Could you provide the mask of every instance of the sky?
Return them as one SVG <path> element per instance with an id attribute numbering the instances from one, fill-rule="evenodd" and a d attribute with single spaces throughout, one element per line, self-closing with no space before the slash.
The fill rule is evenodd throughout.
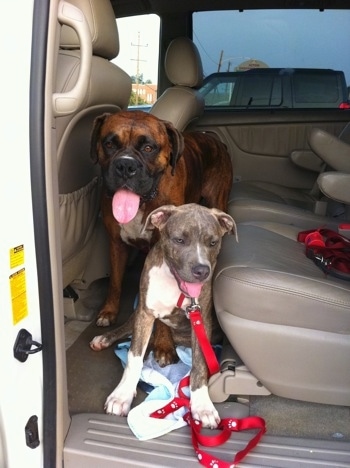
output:
<path id="1" fill-rule="evenodd" d="M 236 66 L 245 57 L 261 60 L 271 67 L 297 67 L 330 68 L 343 70 L 347 76 L 348 83 L 350 83 L 350 61 L 346 51 L 350 45 L 350 12 L 307 10 L 298 11 L 286 10 L 275 10 L 265 11 L 226 12 L 216 12 L 216 21 L 212 25 L 208 35 L 208 16 L 202 13 L 194 13 L 194 39 L 198 46 L 202 58 L 205 74 L 217 71 L 216 65 L 222 49 L 224 51 L 223 60 L 232 59 L 232 65 Z M 218 38 L 225 38 L 219 42 Z"/>
<path id="2" fill-rule="evenodd" d="M 350 12 L 345 10 L 340 14 L 336 11 L 301 10 L 303 11 L 279 10 L 263 11 L 228 12 L 215 12 L 215 22 L 205 13 L 194 13 L 194 40 L 201 54 L 205 76 L 217 71 L 221 53 L 222 57 L 221 71 L 226 71 L 229 66 L 231 71 L 242 62 L 248 59 L 261 60 L 271 67 L 296 67 L 331 68 L 344 71 L 350 86 L 350 61 L 347 53 L 350 43 Z M 137 52 L 139 51 L 139 69 L 145 79 L 157 80 L 159 26 L 159 18 L 155 15 L 146 15 L 142 17 L 117 19 L 121 48 L 119 56 L 115 62 L 131 75 L 135 75 L 137 70 Z"/>

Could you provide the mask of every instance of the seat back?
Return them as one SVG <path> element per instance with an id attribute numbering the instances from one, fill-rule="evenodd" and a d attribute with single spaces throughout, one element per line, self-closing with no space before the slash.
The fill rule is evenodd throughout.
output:
<path id="1" fill-rule="evenodd" d="M 152 107 L 149 112 L 161 119 L 170 121 L 178 130 L 183 131 L 192 121 L 201 116 L 204 110 L 204 99 L 197 90 L 203 83 L 203 71 L 201 59 L 197 48 L 191 40 L 185 37 L 180 37 L 173 40 L 168 47 L 165 58 L 165 72 L 172 86 L 165 90 Z"/>
<path id="2" fill-rule="evenodd" d="M 107 246 L 104 252 L 96 252 L 97 248 L 104 243 L 95 242 L 97 236 L 102 234 L 102 225 L 99 219 L 101 183 L 99 169 L 90 159 L 90 135 L 95 118 L 106 112 L 114 113 L 127 108 L 131 93 L 131 78 L 121 69 L 110 61 L 119 54 L 119 41 L 117 27 L 113 10 L 109 0 L 70 0 L 70 2 L 82 12 L 87 22 L 91 35 L 92 52 L 91 66 L 83 78 L 86 82 L 86 92 L 80 105 L 71 112 L 56 112 L 55 123 L 55 135 L 57 146 L 58 181 L 60 197 L 61 239 L 64 287 L 77 280 L 87 284 L 101 275 L 108 275 L 109 268 Z M 57 65 L 56 93 L 69 92 L 81 78 L 80 72 L 85 69 L 83 62 L 83 45 L 81 39 L 73 28 L 63 23 L 61 30 L 60 43 Z M 88 267 L 93 263 L 93 268 Z"/>

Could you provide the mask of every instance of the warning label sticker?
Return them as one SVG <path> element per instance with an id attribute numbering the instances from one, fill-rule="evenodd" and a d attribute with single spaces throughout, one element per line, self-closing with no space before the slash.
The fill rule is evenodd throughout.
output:
<path id="1" fill-rule="evenodd" d="M 23 244 L 18 246 L 11 249 L 10 250 L 10 268 L 12 269 L 24 264 L 24 246 Z"/>
<path id="2" fill-rule="evenodd" d="M 26 285 L 26 275 L 25 268 L 23 268 L 18 271 L 10 275 L 10 288 L 11 292 L 12 306 L 13 324 L 16 325 L 20 321 L 25 318 L 28 314 L 27 296 Z"/>

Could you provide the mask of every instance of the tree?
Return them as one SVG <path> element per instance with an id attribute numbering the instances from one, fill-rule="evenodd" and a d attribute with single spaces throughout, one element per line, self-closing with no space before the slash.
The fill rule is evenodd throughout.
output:
<path id="1" fill-rule="evenodd" d="M 133 84 L 139 83 L 140 84 L 145 84 L 143 76 L 143 73 L 141 73 L 137 75 L 132 75 L 131 78 Z"/>
<path id="2" fill-rule="evenodd" d="M 139 96 L 136 103 L 136 93 L 133 91 L 132 90 L 129 102 L 129 105 L 138 105 L 147 104 L 147 102 Z"/>

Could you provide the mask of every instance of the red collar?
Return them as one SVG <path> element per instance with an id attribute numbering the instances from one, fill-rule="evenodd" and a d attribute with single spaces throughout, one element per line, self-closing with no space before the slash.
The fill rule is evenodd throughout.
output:
<path id="1" fill-rule="evenodd" d="M 186 298 L 186 295 L 185 297 L 184 293 L 181 292 L 181 293 L 178 299 L 177 303 L 177 307 L 182 308 L 183 303 Z"/>

